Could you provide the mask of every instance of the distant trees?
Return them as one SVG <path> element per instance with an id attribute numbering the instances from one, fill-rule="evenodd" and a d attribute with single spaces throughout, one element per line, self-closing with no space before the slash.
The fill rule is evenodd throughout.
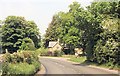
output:
<path id="1" fill-rule="evenodd" d="M 1 28 L 2 24 L 2 21 L 0 19 L 0 53 L 2 53 L 2 37 L 1 39 L 2 35 L 2 26 Z"/>
<path id="2" fill-rule="evenodd" d="M 47 47 L 48 46 L 48 42 L 51 41 L 57 40 L 58 38 L 59 33 L 60 35 L 59 30 L 59 16 L 58 15 L 54 15 L 53 18 L 46 31 L 44 42 L 44 46 Z"/>
<path id="3" fill-rule="evenodd" d="M 3 25 L 2 26 L 2 47 L 4 50 L 7 49 L 9 50 L 7 51 L 14 52 L 16 51 L 21 48 L 19 47 L 22 46 L 23 39 L 25 38 L 29 38 L 33 41 L 36 48 L 40 47 L 39 43 L 40 41 L 40 34 L 36 24 L 32 21 L 26 21 L 24 17 L 14 16 L 8 16 L 5 20 Z"/>
<path id="4" fill-rule="evenodd" d="M 112 64 L 118 64 L 118 58 L 120 50 L 119 42 L 120 38 L 120 31 L 118 30 L 120 27 L 120 10 L 119 12 L 120 1 L 118 2 L 94 2 L 89 6 L 85 9 L 82 8 L 78 2 L 74 2 L 68 7 L 70 8 L 68 12 L 60 12 L 53 17 L 53 19 L 46 32 L 45 39 L 45 41 L 49 41 L 58 39 L 59 38 L 61 43 L 62 43 L 72 50 L 76 47 L 80 47 L 83 48 L 85 53 L 87 57 L 87 60 L 96 62 L 101 64 L 102 63 L 110 62 Z"/>

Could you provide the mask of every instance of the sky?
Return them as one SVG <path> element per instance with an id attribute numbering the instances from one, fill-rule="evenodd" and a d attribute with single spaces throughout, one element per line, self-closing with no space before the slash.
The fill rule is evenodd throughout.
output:
<path id="1" fill-rule="evenodd" d="M 52 19 L 53 15 L 58 13 L 59 11 L 63 11 L 65 12 L 69 10 L 68 6 L 73 2 L 76 1 L 80 3 L 82 7 L 86 7 L 86 6 L 90 5 L 90 3 L 94 0 L 0 0 L 0 20 L 3 20 L 8 16 L 12 15 L 17 16 L 21 16 L 25 17 L 26 20 L 30 21 L 34 21 L 37 25 L 40 30 L 41 35 L 43 36 L 45 33 L 45 31 L 47 28 Z"/>

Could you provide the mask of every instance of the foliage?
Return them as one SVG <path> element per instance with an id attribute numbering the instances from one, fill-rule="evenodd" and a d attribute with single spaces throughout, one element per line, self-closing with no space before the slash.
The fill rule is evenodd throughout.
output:
<path id="1" fill-rule="evenodd" d="M 2 35 L 3 33 L 2 39 L 3 45 L 3 49 L 13 50 L 14 51 L 20 48 L 18 47 L 21 43 L 23 37 L 24 39 L 25 34 L 24 30 L 25 26 L 25 19 L 22 17 L 8 16 L 10 17 L 7 17 L 5 21 L 3 26 L 2 27 L 3 32 Z"/>
<path id="2" fill-rule="evenodd" d="M 63 51 L 55 50 L 54 52 L 54 56 L 58 57 L 63 55 L 65 53 Z"/>
<path id="3" fill-rule="evenodd" d="M 22 41 L 22 43 L 20 47 L 19 46 L 19 50 L 35 50 L 34 42 L 29 38 L 24 38 Z"/>
<path id="4" fill-rule="evenodd" d="M 22 44 L 23 43 L 23 39 L 25 38 L 29 38 L 34 42 L 35 46 L 35 47 L 39 47 L 40 38 L 38 29 L 35 23 L 31 21 L 26 21 L 24 17 L 14 16 L 8 16 L 5 20 L 2 27 L 2 46 L 4 50 L 7 49 L 8 49 L 9 52 L 13 52 L 17 51 Z"/>
<path id="5" fill-rule="evenodd" d="M 37 49 L 36 52 L 38 55 L 43 56 L 47 56 L 48 54 L 48 49 L 42 47 L 42 48 Z"/>
<path id="6" fill-rule="evenodd" d="M 33 21 L 27 21 L 27 25 L 25 29 L 26 29 L 26 37 L 30 38 L 30 40 L 31 38 L 34 43 L 34 45 L 36 48 L 40 48 L 41 37 L 39 32 L 39 28 L 38 30 L 36 23 Z"/>
<path id="7" fill-rule="evenodd" d="M 1 28 L 2 21 L 0 19 L 0 53 L 2 53 L 2 37 L 1 39 L 2 35 L 2 26 Z"/>
<path id="8" fill-rule="evenodd" d="M 46 31 L 44 42 L 44 46 L 47 47 L 48 47 L 48 42 L 51 41 L 57 41 L 59 33 L 59 28 L 58 30 L 59 24 L 60 23 L 59 16 L 58 15 L 54 15 L 51 22 L 48 27 Z"/>
<path id="9" fill-rule="evenodd" d="M 3 56 L 4 58 L 4 62 L 13 63 L 21 63 L 25 62 L 30 64 L 34 61 L 38 61 L 38 57 L 36 57 L 34 52 L 30 51 L 19 51 L 21 52 L 13 53 L 14 54 L 7 53 Z"/>
<path id="10" fill-rule="evenodd" d="M 3 75 L 7 75 L 11 74 L 9 75 L 14 74 L 31 74 L 29 75 L 34 74 L 39 70 L 40 66 L 40 64 L 38 60 L 38 58 L 35 54 L 34 52 L 28 51 L 30 52 L 26 51 L 20 51 L 22 52 L 12 53 L 14 54 L 6 53 L 4 56 L 4 60 L 3 64 L 4 64 L 2 67 Z"/>
<path id="11" fill-rule="evenodd" d="M 67 59 L 70 61 L 82 63 L 86 60 L 86 57 L 78 57 L 80 58 L 73 57 L 69 58 L 71 59 Z"/>
<path id="12" fill-rule="evenodd" d="M 35 69 L 36 68 L 32 65 L 30 65 L 26 63 L 22 63 L 20 64 L 8 64 L 8 68 L 7 66 L 8 70 L 8 72 L 11 74 L 33 74 Z M 26 69 L 26 68 L 30 68 L 31 69 Z"/>
<path id="13" fill-rule="evenodd" d="M 71 53 L 75 47 L 78 47 L 83 48 L 85 54 L 88 61 L 92 61 L 101 64 L 107 63 L 110 65 L 120 65 L 118 60 L 119 56 L 120 48 L 119 43 L 120 45 L 120 30 L 119 32 L 120 26 L 120 10 L 119 12 L 120 1 L 118 2 L 94 2 L 89 6 L 86 9 L 82 8 L 78 2 L 73 2 L 69 7 L 69 11 L 67 12 L 60 12 L 53 17 L 52 21 L 46 32 L 45 39 L 45 40 L 47 43 L 52 40 L 49 40 L 51 39 L 53 40 L 60 39 L 60 43 L 63 44 L 63 47 L 70 49 Z"/>
<path id="14" fill-rule="evenodd" d="M 111 22 L 107 21 L 107 18 L 105 24 L 108 24 L 102 27 L 106 28 L 105 29 L 103 33 L 101 33 L 101 39 L 99 40 L 98 41 L 95 47 L 94 58 L 94 60 L 101 64 L 104 63 L 109 63 L 107 64 L 111 65 L 115 64 L 113 65 L 117 64 L 120 65 L 119 62 L 119 58 L 118 60 L 119 57 L 120 47 L 119 43 L 120 45 L 119 41 L 120 39 L 119 35 L 120 36 L 119 30 L 118 29 L 118 25 L 120 27 L 118 23 L 119 23 L 117 20 L 117 23 L 115 18 L 114 20 L 116 21 Z M 112 30 L 111 28 L 112 26 Z"/>
<path id="15" fill-rule="evenodd" d="M 86 57 L 85 56 L 79 57 L 76 58 L 74 55 L 64 55 L 61 57 L 66 58 L 68 58 L 69 61 L 82 63 L 86 61 Z"/>
<path id="16" fill-rule="evenodd" d="M 49 49 L 47 49 L 43 47 L 44 48 L 40 48 L 35 51 L 36 54 L 42 56 L 60 56 L 64 55 L 64 52 L 62 51 L 57 50 L 53 52 L 49 51 L 47 50 Z"/>
<path id="17" fill-rule="evenodd" d="M 4 74 L 3 72 L 3 75 L 9 75 L 16 74 L 16 75 L 20 74 L 24 74 L 30 76 L 28 75 L 35 74 L 37 70 L 35 65 L 31 65 L 26 63 L 19 63 L 15 64 L 9 63 L 7 64 L 8 66 L 6 68 L 3 69 Z M 6 69 L 6 72 L 4 72 L 4 70 L 5 69 Z M 34 64 L 36 64 L 35 61 Z M 37 64 L 38 64 L 38 63 L 37 62 Z M 3 64 L 3 66 L 4 66 L 4 65 Z M 38 66 L 37 67 L 38 69 Z"/>

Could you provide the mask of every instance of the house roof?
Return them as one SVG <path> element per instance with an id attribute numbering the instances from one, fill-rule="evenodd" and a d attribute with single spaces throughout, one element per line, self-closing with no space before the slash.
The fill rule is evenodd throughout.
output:
<path id="1" fill-rule="evenodd" d="M 54 47 L 57 43 L 57 41 L 50 41 L 49 44 L 48 48 L 49 47 Z"/>

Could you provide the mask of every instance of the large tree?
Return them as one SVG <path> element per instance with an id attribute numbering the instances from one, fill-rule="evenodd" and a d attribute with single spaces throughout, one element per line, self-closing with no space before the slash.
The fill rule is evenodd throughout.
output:
<path id="1" fill-rule="evenodd" d="M 38 38 L 39 34 L 36 24 L 33 22 L 25 20 L 25 19 L 24 17 L 14 16 L 9 16 L 5 19 L 4 24 L 2 27 L 2 44 L 3 42 L 2 46 L 4 50 L 7 49 L 12 52 L 17 51 L 22 44 L 23 39 L 27 37 L 32 39 L 32 40 L 37 48 L 38 46 L 39 36 Z M 36 39 L 36 43 L 35 41 Z"/>
<path id="2" fill-rule="evenodd" d="M 92 15 L 96 16 L 94 17 L 98 19 L 99 18 L 100 18 L 100 22 L 99 23 L 101 26 L 103 31 L 99 34 L 99 39 L 97 41 L 96 45 L 94 45 L 93 57 L 90 59 L 96 62 L 101 64 L 104 63 L 109 63 L 110 67 L 112 64 L 116 65 L 114 64 L 119 64 L 120 66 L 119 61 L 119 55 L 120 45 L 119 47 L 120 33 L 119 29 L 120 27 L 120 17 L 119 12 L 118 10 L 120 5 L 120 1 L 118 2 L 99 2 L 91 3 L 93 4 L 89 7 L 88 8 L 91 13 L 95 13 Z"/>
<path id="3" fill-rule="evenodd" d="M 26 38 L 27 37 L 33 40 L 34 43 L 36 48 L 39 48 L 40 47 L 41 39 L 40 33 L 38 28 L 35 22 L 33 21 L 27 21 L 27 25 L 25 29 L 26 31 L 25 30 L 26 34 Z"/>
<path id="4" fill-rule="evenodd" d="M 87 60 L 92 61 L 94 61 L 98 63 L 104 63 L 108 62 L 112 64 L 120 63 L 118 61 L 120 49 L 119 43 L 120 37 L 120 30 L 119 32 L 120 24 L 120 10 L 119 12 L 120 1 L 118 2 L 94 2 L 89 6 L 85 9 L 81 8 L 80 4 L 78 2 L 74 2 L 68 7 L 70 8 L 68 12 L 60 12 L 56 15 L 58 15 L 58 18 L 56 22 L 49 27 L 48 26 L 47 33 L 46 32 L 48 39 L 51 38 L 51 39 L 54 38 L 53 40 L 59 38 L 62 43 L 67 45 L 71 50 L 75 48 L 76 47 L 80 47 L 84 48 L 87 59 Z M 57 29 L 58 29 L 57 32 L 52 30 Z M 54 18 L 52 22 L 56 20 Z M 53 28 L 56 26 L 57 26 L 57 28 Z"/>

